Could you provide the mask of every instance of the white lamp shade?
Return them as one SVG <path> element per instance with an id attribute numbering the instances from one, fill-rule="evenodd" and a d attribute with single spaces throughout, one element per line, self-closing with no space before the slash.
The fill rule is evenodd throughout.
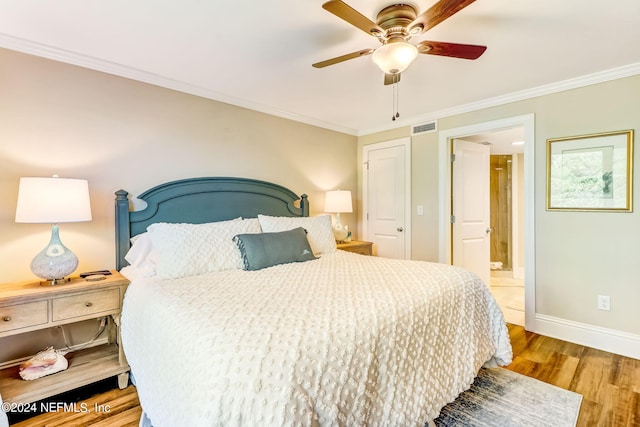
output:
<path id="1" fill-rule="evenodd" d="M 325 212 L 332 213 L 352 213 L 352 206 L 351 191 L 346 191 L 336 190 L 326 192 L 325 199 Z"/>
<path id="2" fill-rule="evenodd" d="M 80 179 L 23 177 L 20 181 L 15 221 L 19 223 L 47 223 L 52 224 L 64 222 L 75 222 L 88 221 L 92 220 L 88 185 L 88 181 Z"/>
<path id="3" fill-rule="evenodd" d="M 418 54 L 416 46 L 403 41 L 388 43 L 377 48 L 374 52 L 372 58 L 373 62 L 386 74 L 395 74 L 403 72 L 414 61 Z"/>

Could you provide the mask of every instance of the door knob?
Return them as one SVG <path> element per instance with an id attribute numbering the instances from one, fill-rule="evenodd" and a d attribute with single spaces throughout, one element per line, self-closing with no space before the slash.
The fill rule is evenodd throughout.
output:
<path id="1" fill-rule="evenodd" d="M 487 229 L 486 227 L 486 233 L 488 234 L 492 232 L 493 232 L 493 228 L 492 227 L 488 227 Z"/>
<path id="2" fill-rule="evenodd" d="M 398 227 L 397 230 L 398 232 L 402 232 L 404 230 L 403 227 Z"/>

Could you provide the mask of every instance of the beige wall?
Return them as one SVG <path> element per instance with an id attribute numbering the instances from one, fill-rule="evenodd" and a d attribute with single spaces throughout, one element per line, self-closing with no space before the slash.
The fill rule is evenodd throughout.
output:
<path id="1" fill-rule="evenodd" d="M 636 129 L 636 141 L 640 132 L 640 75 L 463 114 L 439 119 L 438 126 L 439 131 L 532 113 L 535 113 L 535 205 L 536 313 L 634 334 L 640 334 L 640 324 L 637 313 L 637 303 L 640 299 L 640 265 L 637 261 L 637 241 L 640 234 L 640 215 L 637 211 L 632 213 L 550 212 L 545 210 L 546 150 L 546 139 L 551 138 L 619 130 Z M 415 217 L 412 234 L 413 258 L 438 261 L 438 191 L 439 169 L 438 133 L 433 133 L 412 138 L 412 205 L 425 205 L 425 217 Z M 400 130 L 359 137 L 359 152 L 363 145 L 409 135 L 409 127 Z M 596 310 L 597 294 L 611 295 L 611 312 Z M 634 188 L 639 188 L 640 175 L 636 173 Z M 636 150 L 635 162 L 640 165 L 640 150 Z"/>
<path id="2" fill-rule="evenodd" d="M 310 196 L 313 214 L 321 213 L 325 189 L 360 189 L 361 163 L 360 150 L 363 145 L 411 135 L 408 127 L 357 138 L 331 131 L 85 69 L 0 49 L 0 254 L 1 282 L 32 279 L 28 265 L 32 257 L 48 242 L 50 232 L 48 226 L 13 223 L 19 177 L 57 175 L 89 179 L 92 200 L 93 222 L 61 225 L 61 239 L 80 256 L 80 271 L 114 266 L 113 191 L 123 188 L 135 195 L 163 181 L 198 176 L 238 176 L 269 180 Z M 637 76 L 441 119 L 437 126 L 442 130 L 531 113 L 535 114 L 536 311 L 542 314 L 636 334 L 640 333 L 635 306 L 640 299 L 640 265 L 636 260 L 640 222 L 637 214 L 549 212 L 545 211 L 545 140 L 549 138 L 625 129 L 640 129 L 640 76 Z M 438 208 L 439 159 L 438 133 L 412 137 L 412 252 L 415 259 L 438 260 Z M 611 295 L 611 312 L 596 310 L 596 294 Z M 351 228 L 355 229 L 357 212 L 344 216 Z M 425 215 L 415 216 L 415 205 L 424 205 Z M 354 197 L 355 207 L 359 209 L 361 197 Z"/>
<path id="3" fill-rule="evenodd" d="M 411 238 L 411 258 L 417 260 L 438 261 L 439 255 L 438 240 L 439 202 L 438 188 L 439 184 L 438 145 L 438 133 L 428 133 L 412 137 L 410 127 L 403 127 L 397 129 L 358 137 L 358 191 L 362 192 L 362 176 L 363 170 L 362 147 L 366 145 L 407 137 L 411 137 L 411 198 L 412 209 L 411 224 L 412 233 Z M 416 216 L 416 208 L 419 204 L 424 207 L 424 215 Z M 359 212 L 362 212 L 362 206 L 359 206 Z M 362 233 L 361 222 L 359 232 Z"/>
<path id="4" fill-rule="evenodd" d="M 49 175 L 89 179 L 93 218 L 92 222 L 61 224 L 61 239 L 80 259 L 79 271 L 114 267 L 114 191 L 124 189 L 135 195 L 153 186 L 170 180 L 201 176 L 235 176 L 262 179 L 280 184 L 299 194 L 308 193 L 312 215 L 322 212 L 325 189 L 350 189 L 356 195 L 356 137 L 118 77 L 40 58 L 0 49 L 0 266 L 3 274 L 0 283 L 34 278 L 29 269 L 30 260 L 48 243 L 51 228 L 46 225 L 14 223 L 19 177 Z M 357 213 L 343 215 L 351 229 L 356 230 Z"/>

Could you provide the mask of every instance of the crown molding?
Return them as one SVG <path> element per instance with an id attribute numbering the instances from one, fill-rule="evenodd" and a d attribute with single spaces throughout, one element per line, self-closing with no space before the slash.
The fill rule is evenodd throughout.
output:
<path id="1" fill-rule="evenodd" d="M 640 63 L 635 63 L 579 77 L 498 96 L 429 113 L 420 116 L 416 116 L 397 122 L 392 126 L 374 128 L 360 131 L 357 136 L 362 136 L 406 126 L 411 126 L 425 122 L 432 121 L 452 116 L 533 98 L 605 82 L 615 80 L 640 74 Z"/>
<path id="2" fill-rule="evenodd" d="M 357 136 L 357 130 L 337 125 L 276 108 L 272 106 L 249 101 L 166 77 L 117 63 L 53 47 L 0 33 L 0 47 L 81 67 L 162 87 L 251 110 L 342 133 Z"/>
<path id="3" fill-rule="evenodd" d="M 640 74 L 640 62 L 554 83 L 436 111 L 394 122 L 393 126 L 386 126 L 359 130 L 341 126 L 276 108 L 272 106 L 253 102 L 138 69 L 120 64 L 34 42 L 0 33 L 0 47 L 98 71 L 182 92 L 295 121 L 350 135 L 361 136 L 408 126 L 505 104 L 560 92 Z"/>

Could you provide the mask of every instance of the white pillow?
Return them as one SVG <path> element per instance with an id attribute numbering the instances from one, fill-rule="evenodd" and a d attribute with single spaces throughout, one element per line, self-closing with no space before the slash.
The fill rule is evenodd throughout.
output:
<path id="1" fill-rule="evenodd" d="M 263 232 L 280 232 L 302 227 L 307 231 L 307 235 L 312 251 L 316 256 L 325 253 L 336 252 L 336 244 L 332 226 L 331 215 L 324 215 L 313 217 L 277 217 L 262 215 L 257 215 Z"/>
<path id="2" fill-rule="evenodd" d="M 261 230 L 260 222 L 259 222 L 258 218 L 243 218 L 243 221 L 248 221 L 250 226 L 252 227 L 256 227 Z"/>
<path id="3" fill-rule="evenodd" d="M 202 224 L 176 224 L 162 223 L 152 224 L 148 229 L 157 257 L 156 268 L 157 276 L 163 278 L 174 278 L 202 274 L 231 269 L 242 269 L 242 257 L 236 245 L 233 241 L 233 237 L 238 234 L 257 233 L 261 231 L 259 225 L 255 222 L 235 219 L 233 220 Z"/>
<path id="4" fill-rule="evenodd" d="M 146 261 L 149 257 L 153 258 L 154 256 L 152 242 L 148 232 L 144 232 L 133 237 L 130 240 L 132 244 L 124 258 L 131 266 L 138 267 Z"/>
<path id="5" fill-rule="evenodd" d="M 135 236 L 129 240 L 133 243 L 131 247 L 125 256 L 125 260 L 130 264 L 130 267 L 136 270 L 138 275 L 142 277 L 150 277 L 156 275 L 156 253 L 153 248 L 151 237 L 148 232 L 145 232 Z"/>

